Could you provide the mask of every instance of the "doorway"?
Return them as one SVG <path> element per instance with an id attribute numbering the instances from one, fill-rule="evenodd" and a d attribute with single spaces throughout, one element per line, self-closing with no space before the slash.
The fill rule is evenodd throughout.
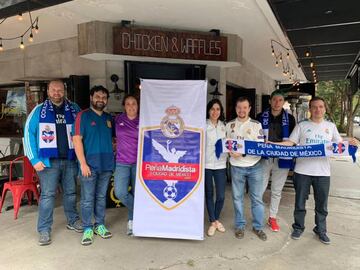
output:
<path id="1" fill-rule="evenodd" d="M 254 88 L 243 88 L 243 87 L 228 85 L 227 83 L 226 88 L 226 120 L 229 121 L 237 117 L 236 111 L 235 110 L 236 100 L 240 97 L 245 97 L 249 99 L 251 103 L 251 107 L 250 116 L 254 120 L 256 116 L 256 89 Z"/>

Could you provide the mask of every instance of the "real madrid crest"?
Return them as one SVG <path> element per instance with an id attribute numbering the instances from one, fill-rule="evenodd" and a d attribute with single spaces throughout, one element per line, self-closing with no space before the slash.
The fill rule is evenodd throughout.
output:
<path id="1" fill-rule="evenodd" d="M 166 116 L 162 118 L 160 125 L 161 130 L 164 136 L 170 138 L 174 138 L 178 137 L 183 133 L 184 129 L 184 123 L 183 119 L 179 116 L 180 112 L 181 112 L 179 107 L 174 106 L 170 106 L 165 110 Z"/>

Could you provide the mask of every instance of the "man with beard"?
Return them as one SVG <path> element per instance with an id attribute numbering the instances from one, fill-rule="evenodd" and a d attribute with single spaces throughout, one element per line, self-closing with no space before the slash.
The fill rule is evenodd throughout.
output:
<path id="1" fill-rule="evenodd" d="M 105 226 L 106 195 L 108 184 L 114 168 L 114 157 L 112 145 L 112 119 L 111 115 L 103 111 L 107 104 L 109 95 L 108 90 L 102 86 L 94 86 L 90 91 L 90 100 L 91 106 L 90 108 L 80 112 L 76 118 L 73 130 L 73 141 L 76 153 L 80 166 L 81 194 L 81 212 L 84 231 L 81 243 L 83 245 L 89 245 L 93 243 L 93 237 L 94 233 L 105 239 L 113 237 Z M 93 214 L 95 221 L 94 225 L 92 221 Z"/>
<path id="2" fill-rule="evenodd" d="M 234 152 L 230 152 L 231 173 L 233 201 L 235 213 L 235 237 L 241 240 L 244 236 L 246 223 L 244 209 L 243 205 L 245 184 L 247 182 L 249 187 L 249 191 L 251 203 L 251 210 L 253 219 L 252 223 L 253 231 L 261 240 L 266 241 L 267 237 L 263 230 L 264 222 L 264 207 L 262 199 L 263 189 L 263 175 L 262 168 L 259 156 L 244 155 Z M 251 108 L 250 101 L 245 97 L 239 97 L 236 102 L 235 110 L 238 117 L 226 124 L 226 134 L 227 138 L 239 140 L 247 140 L 264 142 L 261 124 L 257 121 L 250 118 L 249 115 Z"/>
<path id="3" fill-rule="evenodd" d="M 78 170 L 74 148 L 71 139 L 71 128 L 80 109 L 75 103 L 69 101 L 64 97 L 65 93 L 64 84 L 61 80 L 54 80 L 49 82 L 47 93 L 48 97 L 45 101 L 34 108 L 27 119 L 24 130 L 24 151 L 39 176 L 41 191 L 39 206 L 37 229 L 39 233 L 39 245 L 42 246 L 51 244 L 51 229 L 53 222 L 53 214 L 55 197 L 59 183 L 61 183 L 63 194 L 63 205 L 65 214 L 67 221 L 67 228 L 81 233 L 83 231 L 80 219 L 76 209 L 76 179 Z"/>

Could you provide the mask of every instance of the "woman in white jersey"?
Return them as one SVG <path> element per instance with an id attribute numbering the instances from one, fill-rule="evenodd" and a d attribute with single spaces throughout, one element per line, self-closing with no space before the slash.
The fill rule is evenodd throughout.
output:
<path id="1" fill-rule="evenodd" d="M 225 138 L 224 111 L 222 104 L 218 99 L 212 99 L 207 105 L 207 119 L 206 140 L 205 185 L 205 193 L 206 203 L 210 224 L 207 232 L 208 236 L 213 236 L 217 230 L 221 232 L 225 232 L 225 229 L 223 225 L 219 220 L 221 211 L 224 206 L 226 178 L 226 168 L 227 154 L 222 154 L 218 160 L 215 154 L 215 144 L 218 139 Z M 215 203 L 214 200 L 214 183 L 216 192 Z"/>

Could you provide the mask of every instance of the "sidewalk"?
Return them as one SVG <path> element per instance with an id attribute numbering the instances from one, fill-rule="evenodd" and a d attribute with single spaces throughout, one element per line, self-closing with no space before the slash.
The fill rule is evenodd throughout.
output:
<path id="1" fill-rule="evenodd" d="M 334 159 L 332 163 L 331 195 L 329 201 L 328 231 L 332 242 L 329 246 L 320 243 L 311 231 L 314 225 L 314 202 L 311 195 L 307 204 L 308 208 L 306 223 L 306 230 L 300 240 L 296 241 L 290 238 L 294 197 L 294 192 L 290 189 L 285 189 L 279 211 L 280 232 L 274 233 L 265 228 L 269 240 L 264 242 L 258 239 L 251 231 L 251 224 L 248 224 L 244 239 L 239 240 L 234 237 L 233 226 L 233 211 L 230 186 L 227 187 L 226 200 L 222 220 L 228 231 L 223 234 L 217 232 L 213 238 L 205 237 L 205 241 L 194 241 L 130 237 L 126 236 L 126 209 L 108 209 L 107 214 L 107 223 L 114 235 L 112 239 L 104 240 L 96 237 L 93 245 L 86 247 L 81 246 L 80 241 L 81 235 L 65 228 L 66 223 L 60 202 L 57 203 L 52 234 L 53 242 L 50 246 L 40 248 L 37 244 L 38 236 L 36 232 L 37 206 L 23 206 L 20 211 L 18 220 L 13 220 L 13 210 L 0 213 L 0 269 L 100 269 L 169 269 L 173 270 L 184 269 L 272 269 L 297 269 L 301 270 L 320 269 L 360 269 L 360 238 L 359 234 L 360 222 L 360 201 L 358 196 L 360 189 L 360 174 L 359 159 L 357 164 L 352 164 L 350 160 L 341 161 Z M 247 195 L 245 205 L 248 220 L 250 220 L 249 200 Z M 11 196 L 8 195 L 5 206 L 11 204 Z M 264 197 L 266 204 L 269 200 L 269 190 Z M 209 224 L 205 220 L 205 228 Z"/>

